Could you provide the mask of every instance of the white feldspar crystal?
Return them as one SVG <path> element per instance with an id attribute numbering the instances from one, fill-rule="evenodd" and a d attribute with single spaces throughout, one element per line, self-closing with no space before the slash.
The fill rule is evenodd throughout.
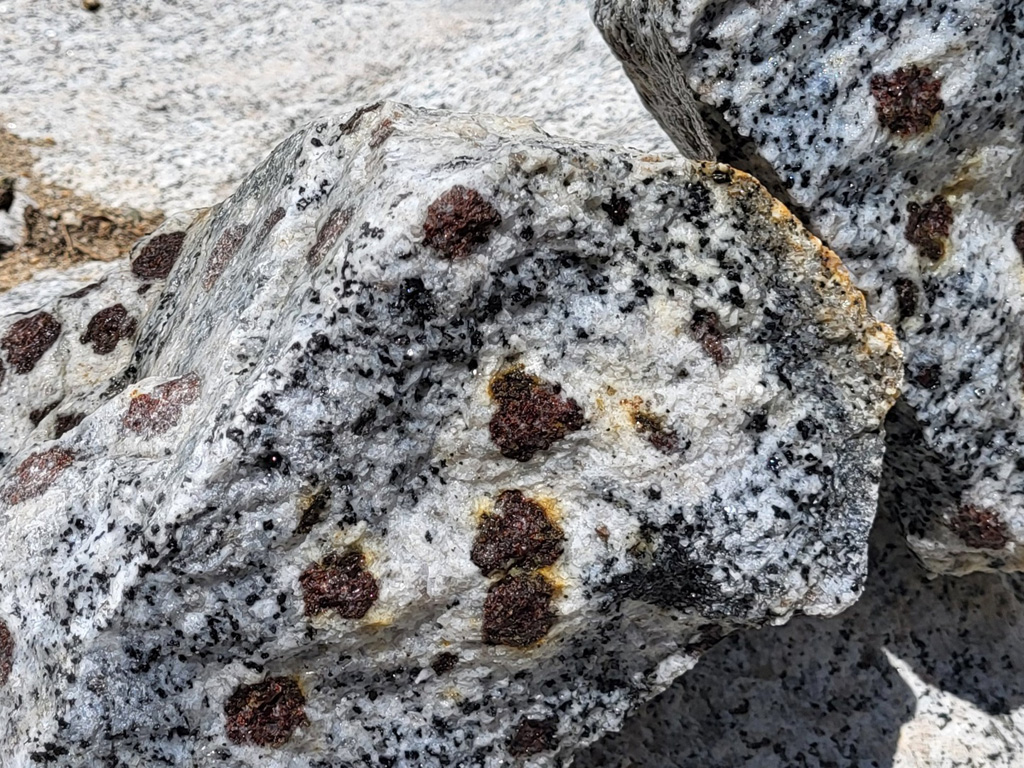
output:
<path id="1" fill-rule="evenodd" d="M 874 312 L 895 327 L 906 352 L 905 394 L 890 417 L 883 505 L 899 517 L 915 553 L 934 571 L 959 574 L 977 570 L 1024 570 L 1024 425 L 1022 421 L 1024 204 L 1024 135 L 1020 118 L 1024 88 L 1024 5 L 976 0 L 887 0 L 872 4 L 814 0 L 733 3 L 650 0 L 590 0 L 594 18 L 652 112 L 687 156 L 730 162 L 755 174 L 843 258 Z"/>
<path id="2" fill-rule="evenodd" d="M 314 124 L 287 140 L 220 206 L 171 219 L 121 262 L 38 307 L 25 306 L 26 291 L 0 296 L 1 443 L 0 744 L 8 765 L 404 766 L 554 764 L 620 723 L 630 707 L 654 695 L 732 628 L 784 622 L 796 612 L 829 616 L 852 604 L 862 587 L 882 459 L 881 426 L 900 385 L 901 358 L 891 329 L 873 319 L 840 263 L 750 176 L 729 168 L 550 138 L 525 121 L 424 111 L 386 102 Z"/>

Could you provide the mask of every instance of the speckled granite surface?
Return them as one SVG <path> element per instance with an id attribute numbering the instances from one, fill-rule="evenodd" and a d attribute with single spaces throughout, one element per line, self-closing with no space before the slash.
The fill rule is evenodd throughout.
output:
<path id="1" fill-rule="evenodd" d="M 51 179 L 108 203 L 172 211 L 209 205 L 224 199 L 275 144 L 302 125 L 324 114 L 387 97 L 424 107 L 528 116 L 549 132 L 587 140 L 611 140 L 647 150 L 670 150 L 672 144 L 640 106 L 632 87 L 590 21 L 584 4 L 573 0 L 402 0 L 292 0 L 268 5 L 233 1 L 177 0 L 173 3 L 105 2 L 95 14 L 82 9 L 76 0 L 0 0 L 0 122 L 24 138 L 53 137 L 55 146 L 38 149 L 38 170 Z"/>
<path id="2" fill-rule="evenodd" d="M 750 170 L 802 213 L 810 228 L 837 250 L 867 294 L 871 308 L 896 327 L 906 347 L 908 372 L 904 399 L 892 415 L 889 442 L 889 506 L 898 513 L 916 554 L 938 572 L 964 573 L 979 569 L 1024 570 L 1024 284 L 1024 125 L 1019 118 L 1024 94 L 1024 7 L 1018 2 L 899 0 L 855 4 L 818 0 L 722 3 L 595 0 L 594 17 L 649 104 L 680 147 L 698 155 L 712 154 Z"/>
<path id="3" fill-rule="evenodd" d="M 523 121 L 422 111 L 386 103 L 315 123 L 279 146 L 224 205 L 168 221 L 101 281 L 0 322 L 6 377 L 0 385 L 0 407 L 8 420 L 0 463 L 0 614 L 7 637 L 0 661 L 7 671 L 0 740 L 10 765 L 177 764 L 245 766 L 560 764 L 686 670 L 704 650 L 735 628 L 783 623 L 796 612 L 829 616 L 854 603 L 862 588 L 882 460 L 881 424 L 898 391 L 903 366 L 891 329 L 873 320 L 839 262 L 752 178 L 731 169 L 552 139 Z"/>

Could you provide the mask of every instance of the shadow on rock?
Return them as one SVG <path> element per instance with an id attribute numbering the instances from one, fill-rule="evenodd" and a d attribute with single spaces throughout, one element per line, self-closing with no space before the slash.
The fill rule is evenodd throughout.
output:
<path id="1" fill-rule="evenodd" d="M 926 765 L 940 755 L 967 749 L 986 765 L 1010 765 L 1024 756 L 1024 660 L 1020 639 L 1024 625 L 1024 577 L 978 574 L 963 578 L 931 578 L 909 552 L 893 521 L 879 518 L 871 539 L 871 571 L 862 601 L 832 621 L 801 616 L 785 626 L 732 635 L 713 648 L 694 669 L 628 721 L 622 730 L 578 754 L 575 765 L 585 768 L 724 766 L 907 766 Z"/>

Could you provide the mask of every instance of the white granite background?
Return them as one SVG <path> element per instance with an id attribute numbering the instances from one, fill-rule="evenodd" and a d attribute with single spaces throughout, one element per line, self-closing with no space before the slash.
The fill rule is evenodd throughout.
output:
<path id="1" fill-rule="evenodd" d="M 392 96 L 420 105 L 530 115 L 552 133 L 668 151 L 671 146 L 642 106 L 587 17 L 583 3 L 536 0 L 421 0 L 350 2 L 295 0 L 279 3 L 107 0 L 97 13 L 83 11 L 78 0 L 0 0 L 0 124 L 24 138 L 53 137 L 56 146 L 39 150 L 39 169 L 49 178 L 110 203 L 170 210 L 207 205 L 221 199 L 274 144 L 303 122 L 354 103 Z M 806 619 L 729 638 L 707 654 L 697 667 L 613 736 L 578 757 L 576 765 L 588 768 L 638 766 L 872 766 L 900 768 L 1024 766 L 1024 576 L 929 579 L 909 555 L 890 523 L 883 521 L 874 535 L 873 572 L 864 599 L 837 621 Z"/>

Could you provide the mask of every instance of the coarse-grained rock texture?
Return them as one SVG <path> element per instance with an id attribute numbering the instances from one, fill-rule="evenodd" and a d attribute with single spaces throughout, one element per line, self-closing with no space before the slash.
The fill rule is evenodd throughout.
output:
<path id="1" fill-rule="evenodd" d="M 1021 270 L 1024 253 L 1024 131 L 1019 118 L 1024 90 L 1024 5 L 973 0 L 854 3 L 814 0 L 727 3 L 698 1 L 590 0 L 594 18 L 648 106 L 685 155 L 705 159 L 718 158 L 754 173 L 842 257 L 875 313 L 895 327 L 906 352 L 905 396 L 890 415 L 885 504 L 895 510 L 917 555 L 934 571 L 960 574 L 976 570 L 1024 570 L 1024 426 L 1021 414 L 1024 383 L 1024 295 Z"/>
<path id="2" fill-rule="evenodd" d="M 207 206 L 224 199 L 276 143 L 316 117 L 386 98 L 427 107 L 532 117 L 550 133 L 668 152 L 672 144 L 641 106 L 630 83 L 591 22 L 582 0 L 350 0 L 292 0 L 272 6 L 244 0 L 176 0 L 172 3 L 104 3 L 96 13 L 82 9 L 76 1 L 0 0 L 0 61 L 5 62 L 0 97 L 0 124 L 24 139 L 40 140 L 33 149 L 39 175 L 110 205 L 170 211 Z"/>
<path id="3" fill-rule="evenodd" d="M 891 329 L 873 319 L 840 263 L 751 177 L 728 168 L 552 139 L 524 121 L 423 111 L 385 102 L 316 123 L 285 141 L 223 205 L 170 219 L 123 262 L 36 307 L 31 284 L 0 297 L 0 338 L 3 343 L 0 588 L 0 740 L 6 765 L 173 764 L 251 766 L 558 764 L 663 688 L 731 629 L 784 621 L 797 612 L 828 616 L 850 605 L 860 593 L 882 459 L 881 424 L 899 389 L 902 362 Z"/>

